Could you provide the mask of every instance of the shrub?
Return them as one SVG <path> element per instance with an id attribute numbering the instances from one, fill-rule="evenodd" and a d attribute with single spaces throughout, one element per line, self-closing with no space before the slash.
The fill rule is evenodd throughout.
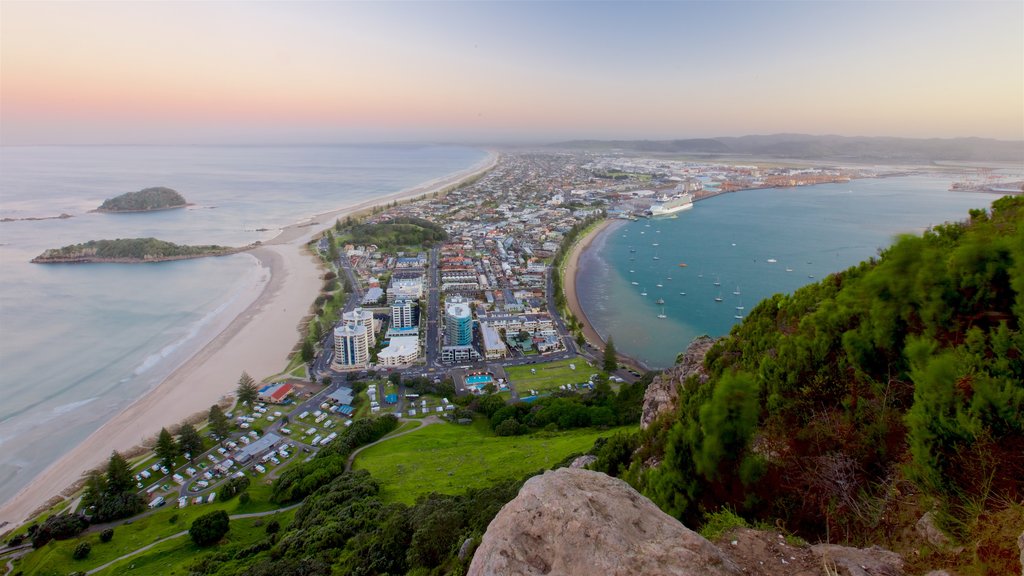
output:
<path id="1" fill-rule="evenodd" d="M 273 520 L 267 524 L 265 530 L 267 534 L 273 534 L 279 532 L 280 528 L 280 524 L 277 520 Z"/>
<path id="2" fill-rule="evenodd" d="M 108 528 L 103 530 L 100 534 L 100 541 L 104 543 L 110 542 L 113 538 L 114 532 L 113 528 Z"/>
<path id="3" fill-rule="evenodd" d="M 243 505 L 247 504 L 251 501 L 251 497 L 247 491 L 246 492 L 242 492 L 239 496 L 239 503 Z"/>
<path id="4" fill-rule="evenodd" d="M 75 560 L 79 560 L 83 559 L 87 557 L 91 551 L 91 545 L 87 542 L 80 542 L 74 549 L 72 555 Z"/>
<path id="5" fill-rule="evenodd" d="M 197 546 L 206 546 L 214 544 L 223 538 L 225 534 L 229 531 L 229 518 L 225 510 L 219 510 L 199 517 L 193 522 L 189 532 L 189 536 Z"/>

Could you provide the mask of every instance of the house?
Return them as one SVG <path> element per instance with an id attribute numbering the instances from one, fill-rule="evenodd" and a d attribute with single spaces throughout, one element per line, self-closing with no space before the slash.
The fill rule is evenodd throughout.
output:
<path id="1" fill-rule="evenodd" d="M 265 386 L 258 391 L 258 400 L 262 402 L 277 404 L 283 403 L 289 395 L 293 394 L 294 390 L 291 384 L 284 382 L 280 382 Z"/>

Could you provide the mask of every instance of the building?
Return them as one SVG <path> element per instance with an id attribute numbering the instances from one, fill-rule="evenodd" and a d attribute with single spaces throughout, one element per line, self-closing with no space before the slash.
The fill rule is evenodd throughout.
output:
<path id="1" fill-rule="evenodd" d="M 389 345 L 378 353 L 378 364 L 385 366 L 400 366 L 414 363 L 419 358 L 419 340 L 418 336 L 403 336 L 393 338 L 389 341 Z"/>
<path id="2" fill-rule="evenodd" d="M 280 382 L 265 386 L 258 391 L 258 400 L 262 402 L 278 404 L 283 403 L 287 397 L 294 392 L 292 385 L 284 382 Z"/>
<path id="3" fill-rule="evenodd" d="M 366 326 L 362 324 L 345 324 L 334 329 L 335 354 L 332 363 L 332 369 L 341 370 L 356 368 L 360 369 L 365 367 L 369 360 L 368 338 L 366 336 Z"/>
<path id="4" fill-rule="evenodd" d="M 462 345 L 460 346 L 443 346 L 441 350 L 441 357 L 443 363 L 452 364 L 475 361 L 480 359 L 480 355 L 472 345 Z"/>
<path id="5" fill-rule="evenodd" d="M 417 326 L 417 306 L 413 301 L 406 299 L 401 299 L 394 302 L 391 307 L 392 314 L 391 319 L 391 327 L 398 329 L 407 329 Z"/>
<path id="6" fill-rule="evenodd" d="M 261 438 L 251 443 L 240 450 L 235 455 L 235 460 L 240 463 L 244 463 L 256 456 L 266 451 L 276 445 L 282 438 L 274 433 L 268 433 Z"/>
<path id="7" fill-rule="evenodd" d="M 365 348 L 370 351 L 374 346 L 375 342 L 374 336 L 375 330 L 375 322 L 371 311 L 360 308 L 356 308 L 350 312 L 346 312 L 342 316 L 343 323 L 347 325 L 360 325 L 364 326 L 365 330 L 364 336 L 366 340 Z"/>
<path id="8" fill-rule="evenodd" d="M 446 341 L 450 346 L 463 346 L 470 345 L 472 341 L 472 313 L 468 302 L 462 298 L 454 297 L 449 299 L 446 305 L 445 319 Z"/>
<path id="9" fill-rule="evenodd" d="M 384 290 L 378 286 L 376 287 L 370 287 L 366 292 L 361 301 L 362 305 L 366 305 L 370 306 L 378 304 L 384 297 Z"/>
<path id="10" fill-rule="evenodd" d="M 387 302 L 390 304 L 400 299 L 419 300 L 423 295 L 423 277 L 418 275 L 407 277 L 402 277 L 396 272 L 390 280 L 387 292 Z"/>
<path id="11" fill-rule="evenodd" d="M 504 358 L 507 354 L 507 348 L 504 342 L 503 342 L 497 329 L 487 324 L 481 324 L 480 328 L 483 343 L 484 355 L 486 359 L 497 359 Z"/>

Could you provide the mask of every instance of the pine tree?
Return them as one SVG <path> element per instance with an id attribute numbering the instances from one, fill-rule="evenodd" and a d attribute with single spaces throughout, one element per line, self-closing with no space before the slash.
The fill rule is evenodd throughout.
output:
<path id="1" fill-rule="evenodd" d="M 218 405 L 213 405 L 210 409 L 208 418 L 210 431 L 218 440 L 226 438 L 230 430 L 230 425 L 226 417 L 221 409 Z"/>
<path id="2" fill-rule="evenodd" d="M 253 378 L 244 371 L 243 371 L 239 379 L 236 391 L 236 395 L 239 403 L 244 404 L 251 404 L 256 401 L 258 394 L 258 388 Z"/>
<path id="3" fill-rule="evenodd" d="M 307 338 L 303 343 L 301 350 L 301 357 L 304 362 L 309 362 L 313 360 L 315 356 L 315 351 L 313 343 Z"/>
<path id="4" fill-rule="evenodd" d="M 154 451 L 157 456 L 161 460 L 161 464 L 169 470 L 173 470 L 174 466 L 174 460 L 177 456 L 179 452 L 179 448 L 172 435 L 168 432 L 166 428 L 161 428 Z"/>
<path id="5" fill-rule="evenodd" d="M 617 355 L 613 341 L 611 337 L 609 337 L 605 347 L 603 361 L 603 371 L 611 373 L 618 369 Z"/>
<path id="6" fill-rule="evenodd" d="M 85 508 L 99 505 L 107 489 L 106 479 L 99 471 L 93 470 L 89 475 L 86 481 L 84 493 L 82 499 L 82 503 Z"/>
<path id="7" fill-rule="evenodd" d="M 183 424 L 179 432 L 178 445 L 183 454 L 187 454 L 191 460 L 202 451 L 202 441 L 200 436 L 195 427 L 190 424 Z"/>
<path id="8" fill-rule="evenodd" d="M 107 493 L 116 496 L 133 490 L 134 484 L 130 466 L 126 459 L 117 451 L 113 451 L 109 460 L 106 473 L 107 481 Z"/>

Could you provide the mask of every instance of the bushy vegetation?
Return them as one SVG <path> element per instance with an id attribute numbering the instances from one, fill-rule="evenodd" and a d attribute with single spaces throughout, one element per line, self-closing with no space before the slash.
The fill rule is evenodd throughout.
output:
<path id="1" fill-rule="evenodd" d="M 136 492 L 135 482 L 129 464 L 116 450 L 110 457 L 105 472 L 92 471 L 87 479 L 82 501 L 83 506 L 90 511 L 93 522 L 100 523 L 135 515 L 143 510 L 145 506 L 143 500 Z"/>
<path id="2" fill-rule="evenodd" d="M 88 527 L 89 521 L 83 516 L 79 514 L 59 514 L 50 517 L 32 533 L 32 548 L 38 548 L 53 540 L 65 540 L 76 536 Z"/>
<path id="3" fill-rule="evenodd" d="M 679 410 L 637 437 L 611 439 L 603 447 L 598 467 L 624 476 L 665 510 L 694 526 L 703 521 L 702 512 L 728 506 L 747 519 L 781 518 L 789 528 L 810 537 L 857 541 L 859 536 L 895 531 L 894 499 L 905 488 L 923 492 L 937 509 L 943 527 L 961 536 L 979 512 L 1024 496 L 1024 281 L 1024 198 L 1007 197 L 994 202 L 991 212 L 972 211 L 968 222 L 938 226 L 917 237 L 903 237 L 876 258 L 787 295 L 777 295 L 760 303 L 730 335 L 712 348 L 704 362 L 712 378 L 703 386 L 693 380 L 682 387 Z M 661 465 L 647 470 L 642 463 L 654 457 Z"/>
<path id="4" fill-rule="evenodd" d="M 582 394 L 570 391 L 557 391 L 550 395 L 530 402 L 524 402 L 508 405 L 503 397 L 497 394 L 485 395 L 474 400 L 466 407 L 488 418 L 492 428 L 499 436 L 524 434 L 536 429 L 548 429 L 565 430 L 593 426 L 599 427 L 606 426 L 630 425 L 639 422 L 645 388 L 655 376 L 652 372 L 634 384 L 623 383 L 617 393 L 613 392 L 605 375 L 599 374 L 594 377 L 594 389 Z"/>
<path id="5" fill-rule="evenodd" d="M 349 242 L 362 245 L 367 244 L 373 244 L 384 250 L 393 251 L 406 247 L 420 247 L 446 241 L 449 237 L 443 227 L 430 221 L 414 217 L 398 217 L 387 221 L 375 224 L 368 223 L 354 224 L 346 230 Z"/>
<path id="6" fill-rule="evenodd" d="M 375 441 L 397 428 L 399 420 L 391 414 L 375 418 L 356 420 L 330 444 L 321 450 L 311 461 L 302 463 L 290 468 L 275 481 L 271 497 L 272 502 L 282 503 L 298 501 L 330 482 L 345 471 L 348 457 L 358 447 Z"/>
<path id="7" fill-rule="evenodd" d="M 75 244 L 56 249 L 49 249 L 34 260 L 44 262 L 50 260 L 61 261 L 71 259 L 77 260 L 100 259 L 144 261 L 183 257 L 191 257 L 224 254 L 232 252 L 233 248 L 214 245 L 180 245 L 150 237 L 151 238 L 141 238 L 106 240 L 94 240 L 79 244 Z"/>
<path id="8" fill-rule="evenodd" d="M 191 539 L 198 546 L 206 546 L 214 544 L 221 540 L 227 533 L 230 528 L 230 520 L 226 511 L 222 510 L 218 510 L 199 517 L 193 522 L 188 532 Z"/>
<path id="9" fill-rule="evenodd" d="M 152 187 L 135 192 L 126 193 L 104 201 L 97 211 L 115 212 L 126 211 L 147 211 L 186 206 L 186 200 L 175 190 L 165 187 Z"/>

